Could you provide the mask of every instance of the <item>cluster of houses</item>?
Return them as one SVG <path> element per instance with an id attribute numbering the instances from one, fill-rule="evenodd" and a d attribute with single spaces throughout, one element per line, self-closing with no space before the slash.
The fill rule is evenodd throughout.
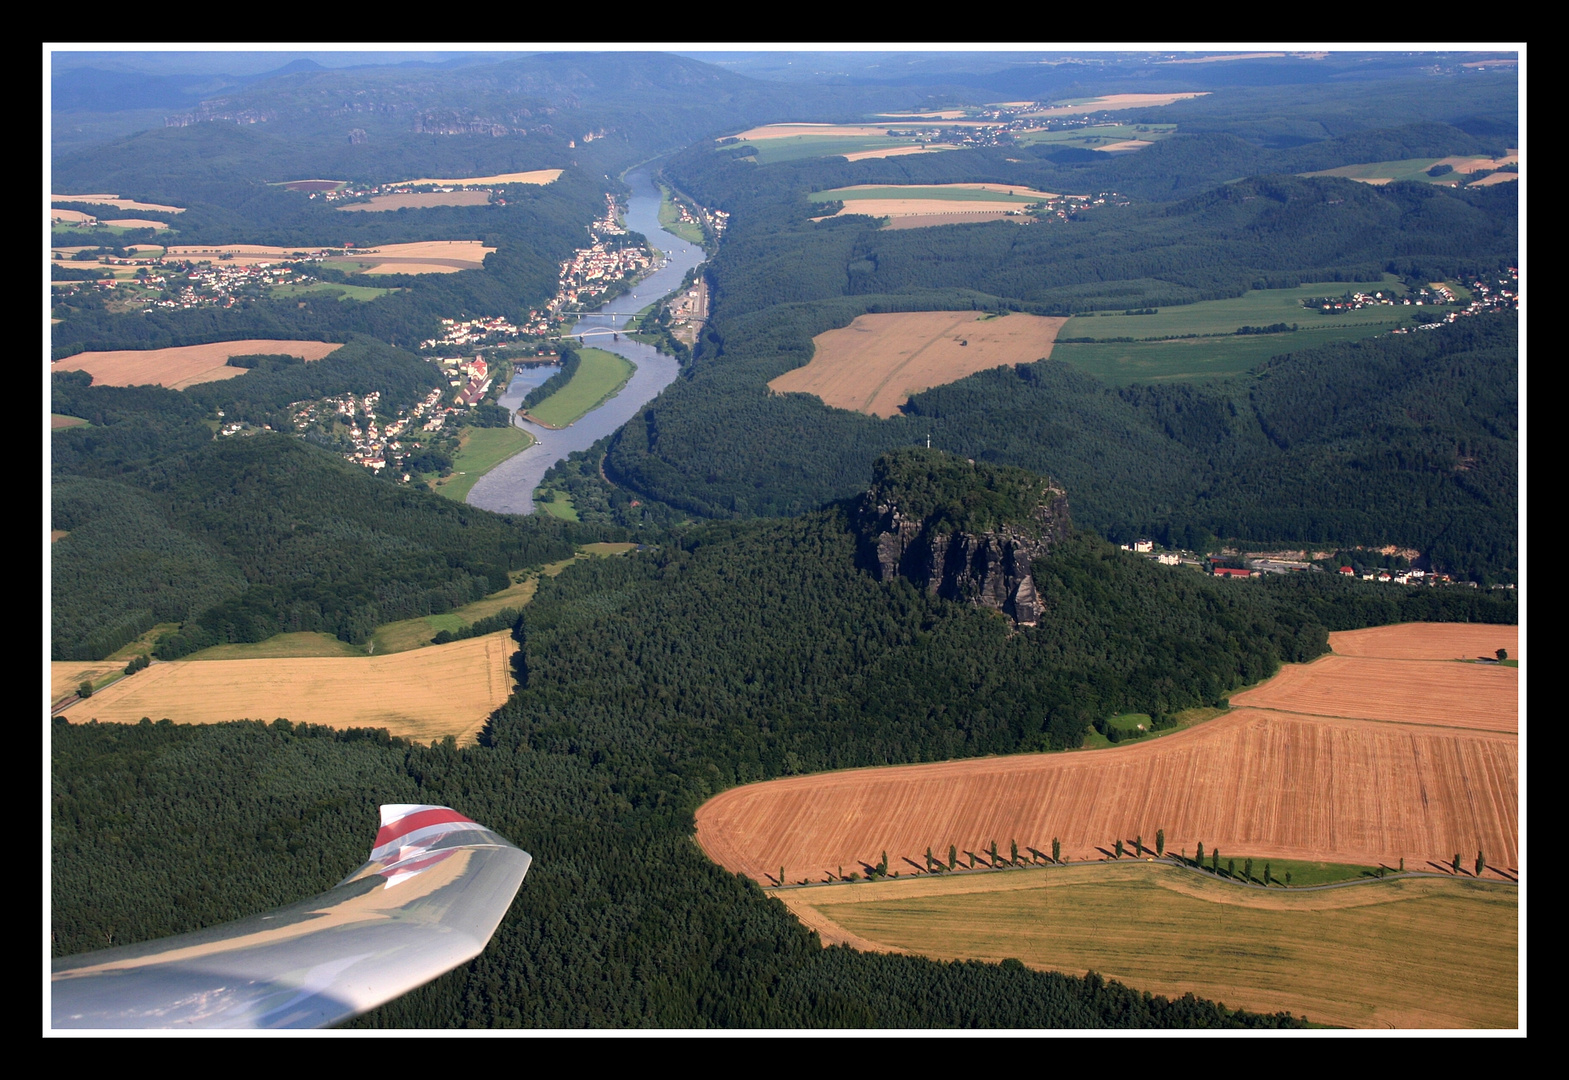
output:
<path id="1" fill-rule="evenodd" d="M 377 472 L 387 468 L 399 471 L 405 459 L 422 445 L 419 441 L 405 441 L 406 435 L 418 425 L 424 431 L 439 431 L 447 416 L 463 410 L 454 405 L 442 405 L 443 391 L 435 388 L 411 409 L 378 423 L 376 411 L 381 395 L 375 391 L 362 396 L 350 394 L 290 404 L 289 411 L 296 433 L 302 436 L 311 431 L 339 436 L 344 459 Z"/>
<path id="2" fill-rule="evenodd" d="M 463 346 L 496 343 L 503 339 L 517 338 L 523 331 L 504 317 L 495 316 L 464 320 L 445 318 L 440 319 L 441 332 L 437 337 L 420 342 L 420 349 L 433 349 L 445 346 Z M 531 318 L 537 313 L 531 312 Z"/>
<path id="3" fill-rule="evenodd" d="M 169 294 L 168 298 L 153 301 L 152 306 L 169 309 L 186 309 L 207 306 L 233 307 L 243 290 L 267 289 L 296 282 L 296 277 L 289 267 L 265 263 L 252 265 L 216 263 L 194 265 L 180 272 L 168 271 L 163 276 L 151 276 L 141 279 L 148 286 L 161 286 Z"/>
<path id="4" fill-rule="evenodd" d="M 444 368 L 449 368 L 449 385 L 463 388 L 458 392 L 457 403 L 466 408 L 471 408 L 482 400 L 490 388 L 493 378 L 487 363 L 477 354 L 472 360 L 466 362 L 457 357 L 443 358 L 438 361 Z M 438 420 L 436 427 L 441 426 Z"/>
<path id="5" fill-rule="evenodd" d="M 1441 283 L 1432 283 L 1398 299 L 1392 291 L 1361 292 L 1348 290 L 1342 297 L 1316 297 L 1302 300 L 1304 307 L 1325 314 L 1339 314 L 1373 306 L 1442 306 L 1451 309 L 1431 321 L 1418 324 L 1414 330 L 1431 330 L 1454 322 L 1461 318 L 1491 312 L 1518 309 L 1518 269 L 1510 266 L 1505 272 L 1487 280 L 1476 278 L 1468 284 L 1473 298 L 1463 307 L 1456 307 L 1457 299 L 1452 289 Z M 1414 332 L 1412 327 L 1398 327 L 1390 332 L 1400 334 Z"/>
<path id="6" fill-rule="evenodd" d="M 594 239 L 589 247 L 576 250 L 572 257 L 562 263 L 558 276 L 558 292 L 547 306 L 547 316 L 554 319 L 572 304 L 587 305 L 607 293 L 615 283 L 648 270 L 652 263 L 652 254 L 643 247 L 609 246 L 603 238 L 609 236 L 626 235 L 627 231 L 617 220 L 617 210 L 613 196 L 607 195 L 607 215 L 590 226 Z"/>

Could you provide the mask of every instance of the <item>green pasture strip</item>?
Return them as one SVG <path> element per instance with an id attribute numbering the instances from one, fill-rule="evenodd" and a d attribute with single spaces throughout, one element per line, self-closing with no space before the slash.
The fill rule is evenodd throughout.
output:
<path id="1" fill-rule="evenodd" d="M 1243 326 L 1266 326 L 1278 323 L 1297 324 L 1303 330 L 1332 326 L 1375 324 L 1396 325 L 1411 320 L 1411 307 L 1374 305 L 1355 311 L 1326 315 L 1303 306 L 1303 301 L 1320 297 L 1342 297 L 1347 291 L 1404 295 L 1404 286 L 1392 275 L 1385 275 L 1383 282 L 1332 282 L 1310 283 L 1292 288 L 1251 290 L 1238 297 L 1160 308 L 1154 315 L 1125 315 L 1118 313 L 1074 316 L 1059 331 L 1059 338 L 1090 337 L 1101 339 L 1120 337 L 1143 339 L 1185 334 L 1230 335 Z"/>
<path id="2" fill-rule="evenodd" d="M 1377 878 L 1379 866 L 1372 866 L 1283 859 L 1222 850 L 1219 854 L 1219 872 L 1224 877 L 1231 878 L 1228 866 L 1235 863 L 1234 880 L 1244 882 L 1247 859 L 1251 859 L 1253 864 L 1251 883 L 1286 888 L 1286 874 L 1291 873 L 1291 888 L 1365 880 Z M 1209 869 L 1212 853 L 1207 847 L 1204 867 Z M 1410 870 L 1427 870 L 1426 866 L 1411 866 Z M 1267 865 L 1270 879 L 1265 883 L 1264 872 Z M 1389 868 L 1392 873 L 1398 870 L 1398 863 Z"/>
<path id="3" fill-rule="evenodd" d="M 1372 324 L 1359 326 L 1333 327 L 1267 335 L 1231 335 L 1153 342 L 1078 344 L 1055 344 L 1050 359 L 1065 361 L 1113 386 L 1152 381 L 1171 381 L 1227 377 L 1242 374 L 1275 356 L 1335 342 L 1364 339 L 1390 330 L 1388 325 Z"/>
<path id="4" fill-rule="evenodd" d="M 1057 144 L 1092 149 L 1102 145 L 1130 140 L 1159 141 L 1170 137 L 1176 133 L 1177 124 L 1160 125 L 1099 125 L 1090 127 L 1019 133 L 1015 138 L 1016 145 Z"/>
<path id="5" fill-rule="evenodd" d="M 368 301 L 395 291 L 395 289 L 326 282 L 316 282 L 309 285 L 283 285 L 272 289 L 272 295 L 286 297 L 314 294 L 338 295 L 339 300 Z"/>
<path id="6" fill-rule="evenodd" d="M 86 426 L 93 426 L 86 419 L 51 413 L 51 431 L 63 431 L 73 427 Z M 57 427 L 53 423 L 58 420 L 69 421 L 65 424 Z"/>
<path id="7" fill-rule="evenodd" d="M 128 643 L 105 658 L 105 662 L 127 662 L 141 655 L 150 655 L 158 638 L 164 634 L 178 629 L 180 624 L 176 622 L 166 622 L 157 624 L 133 641 Z"/>
<path id="8" fill-rule="evenodd" d="M 193 653 L 184 659 L 195 661 L 311 657 L 361 657 L 367 654 L 365 649 L 327 634 L 310 632 L 281 633 L 258 643 L 230 643 L 218 645 Z"/>
<path id="9" fill-rule="evenodd" d="M 532 445 L 533 437 L 520 428 L 509 426 L 505 428 L 470 428 L 462 440 L 460 448 L 453 460 L 453 474 L 436 486 L 437 493 L 455 501 L 462 502 L 478 479 L 501 462 Z"/>
<path id="10" fill-rule="evenodd" d="M 661 199 L 658 215 L 659 224 L 665 230 L 690 243 L 701 245 L 704 241 L 704 233 L 700 226 L 693 223 L 683 222 L 680 217 L 680 209 L 674 200 L 671 189 L 667 185 L 659 184 Z"/>
<path id="11" fill-rule="evenodd" d="M 631 363 L 618 355 L 596 348 L 580 349 L 581 362 L 577 372 L 567 385 L 530 411 L 530 415 L 555 427 L 565 427 L 595 408 L 625 385 L 635 369 Z"/>
<path id="12" fill-rule="evenodd" d="M 1331 169 L 1302 174 L 1306 176 L 1335 176 L 1353 179 L 1373 179 L 1386 178 L 1396 181 L 1410 180 L 1446 184 L 1463 183 L 1469 174 L 1461 172 L 1457 169 L 1438 177 L 1428 176 L 1427 171 L 1443 158 L 1418 158 L 1348 165 Z"/>
<path id="13" fill-rule="evenodd" d="M 1042 195 L 1017 195 L 1006 192 L 967 188 L 937 187 L 911 187 L 889 186 L 859 189 L 840 189 L 810 193 L 809 200 L 818 203 L 840 200 L 847 202 L 868 199 L 915 199 L 960 202 L 1005 202 L 1028 204 L 1042 201 Z"/>
<path id="14" fill-rule="evenodd" d="M 1020 960 L 1033 968 L 1078 973 L 1088 970 L 1158 993 L 1177 996 L 1187 991 L 1237 1007 L 1269 1012 L 1285 1010 L 1317 1022 L 1358 1027 L 1512 1028 L 1518 1023 L 1518 890 L 1510 884 L 1409 878 L 1321 892 L 1244 889 L 1167 865 L 1126 863 L 1023 870 L 943 881 L 934 892 L 928 881 L 826 889 L 810 905 L 843 928 L 871 941 L 943 959 Z M 858 903 L 857 889 L 878 891 Z"/>
<path id="15" fill-rule="evenodd" d="M 536 509 L 540 510 L 553 517 L 575 522 L 581 520 L 571 499 L 566 493 L 551 489 L 547 490 L 541 489 L 552 497 L 548 499 L 535 498 Z"/>

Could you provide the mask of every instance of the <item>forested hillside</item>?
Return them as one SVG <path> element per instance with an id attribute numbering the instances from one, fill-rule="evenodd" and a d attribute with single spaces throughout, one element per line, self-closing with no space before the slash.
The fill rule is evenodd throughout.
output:
<path id="1" fill-rule="evenodd" d="M 229 418 L 288 427 L 283 406 L 301 398 L 381 390 L 390 409 L 408 404 L 440 378 L 435 366 L 364 338 L 312 364 L 264 364 L 241 377 L 176 391 L 153 387 L 94 387 L 78 372 L 54 376 L 54 411 L 91 420 L 91 425 L 53 434 L 52 528 L 70 532 L 51 547 L 53 658 L 98 659 L 161 622 L 181 622 L 182 630 L 161 640 L 156 655 L 168 660 L 221 641 L 258 641 L 279 632 L 309 630 L 360 642 L 380 623 L 449 610 L 508 586 L 510 571 L 568 557 L 575 543 L 615 536 L 615 532 L 541 517 L 526 519 L 493 514 L 387 481 L 291 435 L 273 431 L 217 439 L 205 419 L 221 408 Z"/>
<path id="2" fill-rule="evenodd" d="M 1467 590 L 1390 590 L 1317 576 L 1241 586 L 1146 562 L 1085 536 L 1036 563 L 1049 614 L 1039 627 L 1012 634 L 999 615 L 932 597 L 902 579 L 882 584 L 856 563 L 856 537 L 835 508 L 790 521 L 710 525 L 677 544 L 626 559 L 584 561 L 545 583 L 523 617 L 519 691 L 490 721 L 481 746 L 465 751 L 286 725 L 57 725 L 54 730 L 54 951 L 62 953 L 210 924 L 327 887 L 364 857 L 378 801 L 455 804 L 535 854 L 535 867 L 489 948 L 478 960 L 359 1021 L 368 1026 L 832 1025 L 1214 1026 L 1278 1021 L 1227 1014 L 1202 1001 L 1164 1002 L 1091 981 L 1003 968 L 822 950 L 783 908 L 710 863 L 689 840 L 694 807 L 734 783 L 804 771 L 1075 745 L 1099 709 L 1170 709 L 1218 700 L 1236 686 L 1324 650 L 1327 630 L 1416 618 L 1511 621 L 1512 601 Z"/>

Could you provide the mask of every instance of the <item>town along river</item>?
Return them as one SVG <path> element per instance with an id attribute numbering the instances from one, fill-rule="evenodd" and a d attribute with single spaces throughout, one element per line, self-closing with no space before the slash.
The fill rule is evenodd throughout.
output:
<path id="1" fill-rule="evenodd" d="M 479 479 L 468 495 L 467 503 L 493 511 L 524 514 L 534 511 L 532 495 L 548 469 L 575 451 L 585 450 L 618 429 L 678 376 L 678 360 L 650 346 L 616 335 L 637 312 L 679 287 L 688 270 L 704 261 L 703 250 L 662 229 L 657 220 L 661 197 L 645 166 L 626 175 L 625 180 L 632 192 L 624 219 L 628 228 L 645 236 L 666 255 L 664 265 L 629 291 L 592 313 L 581 316 L 571 336 L 584 338 L 584 344 L 615 352 L 635 364 L 636 371 L 618 394 L 564 429 L 552 430 L 514 417 L 514 423 L 536 437 L 536 444 L 507 460 Z M 514 411 L 530 388 L 539 385 L 554 369 L 520 369 L 499 403 Z"/>

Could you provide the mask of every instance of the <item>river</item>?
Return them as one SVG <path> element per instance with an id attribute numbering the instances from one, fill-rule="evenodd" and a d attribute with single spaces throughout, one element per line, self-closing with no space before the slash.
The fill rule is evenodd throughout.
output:
<path id="1" fill-rule="evenodd" d="M 678 360 L 645 344 L 614 336 L 633 315 L 678 287 L 688 271 L 705 260 L 703 250 L 662 229 L 657 220 L 661 198 L 648 167 L 640 167 L 624 176 L 631 193 L 624 221 L 631 230 L 644 234 L 665 255 L 664 265 L 628 292 L 579 319 L 571 336 L 585 338 L 585 344 L 616 353 L 635 364 L 636 371 L 619 393 L 563 430 L 552 430 L 526 422 L 514 413 L 513 422 L 534 436 L 537 443 L 492 469 L 472 487 L 466 502 L 491 511 L 524 514 L 533 512 L 532 494 L 548 469 L 575 451 L 585 450 L 623 425 L 678 376 Z M 515 411 L 526 393 L 550 375 L 555 368 L 521 368 L 499 403 Z"/>

